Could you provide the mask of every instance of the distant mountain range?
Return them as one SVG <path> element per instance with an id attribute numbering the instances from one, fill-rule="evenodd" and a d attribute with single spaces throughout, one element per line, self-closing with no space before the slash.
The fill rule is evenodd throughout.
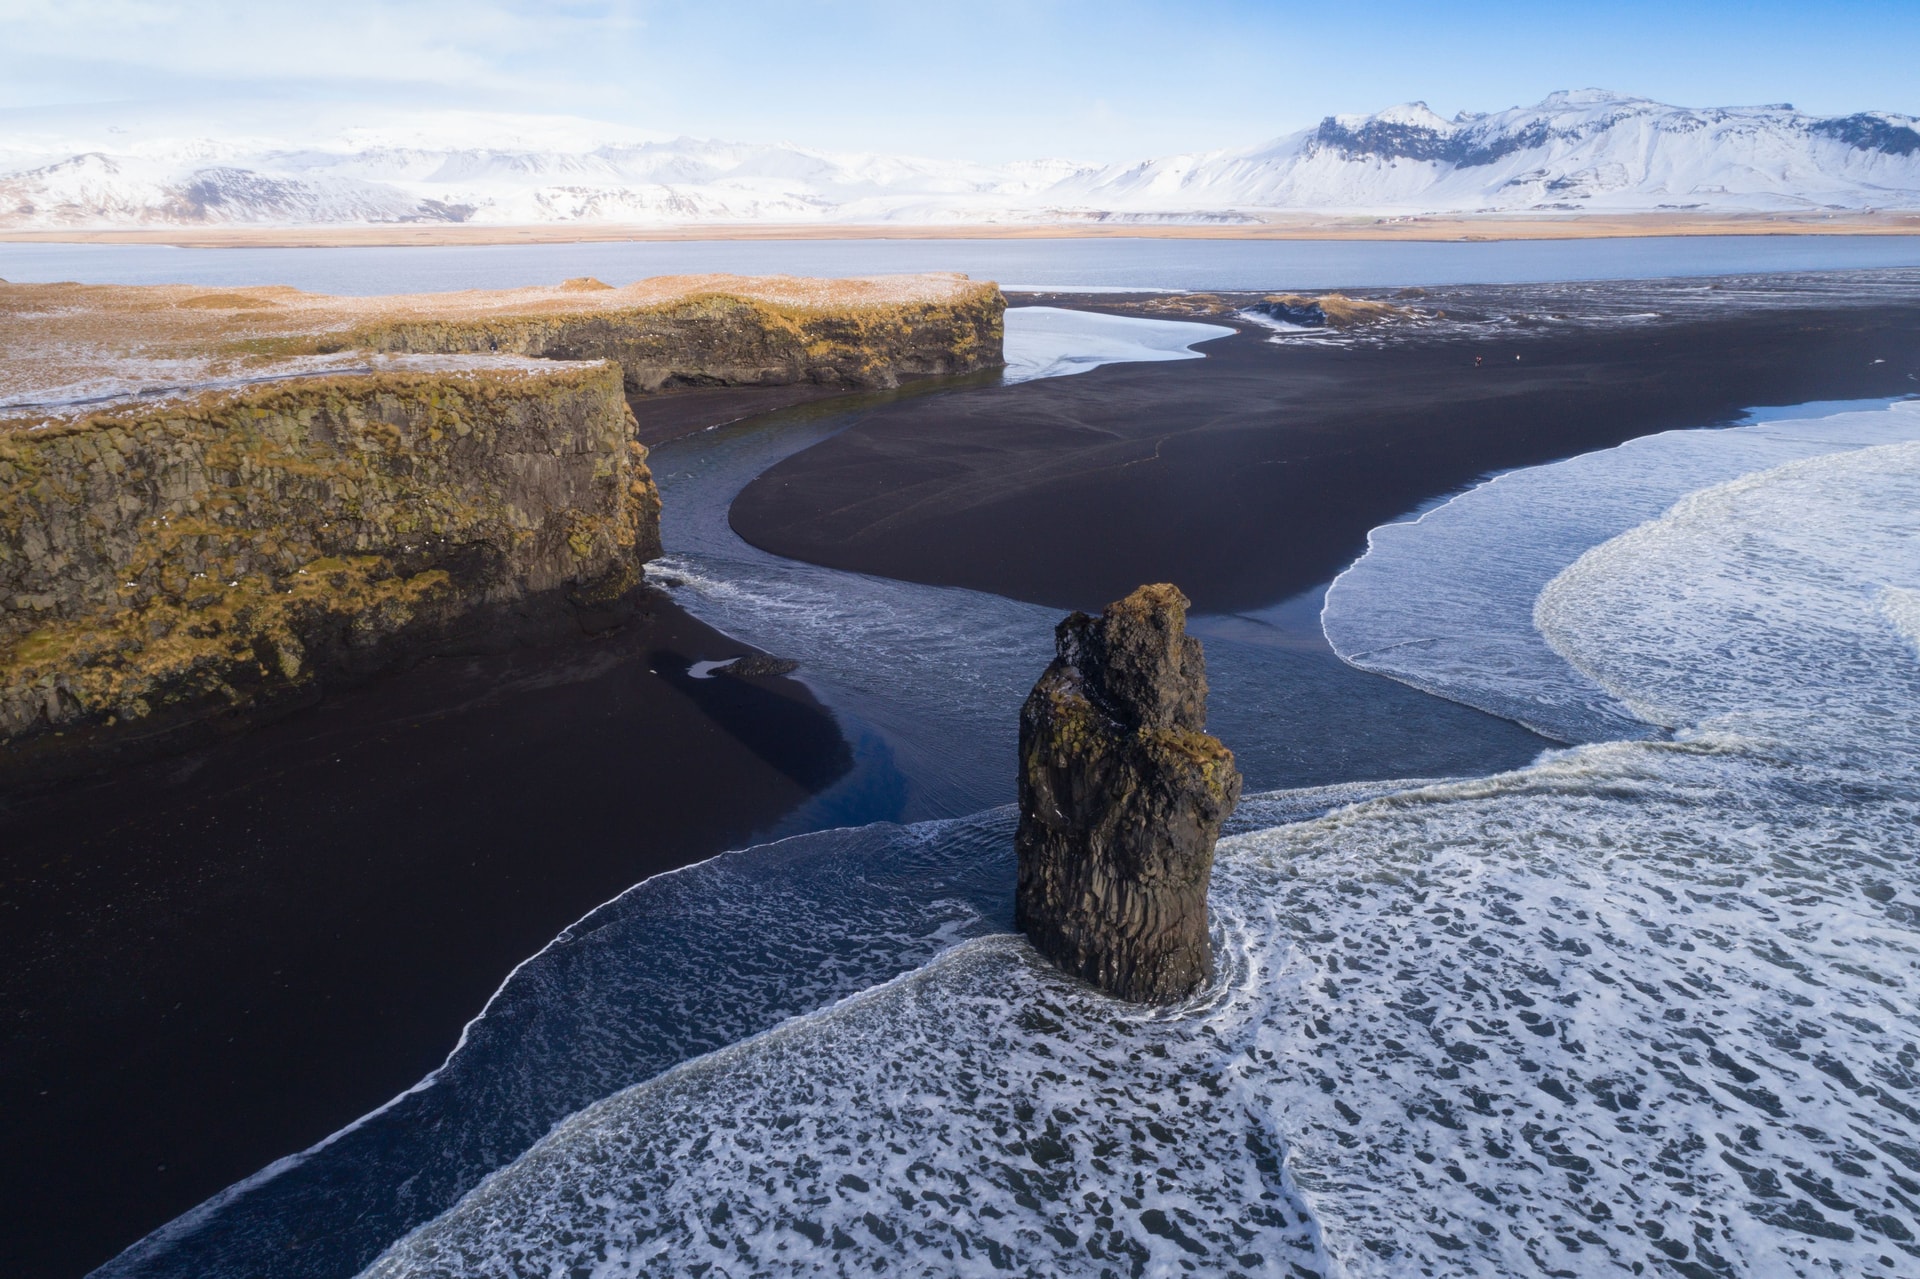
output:
<path id="1" fill-rule="evenodd" d="M 1821 118 L 1784 105 L 1694 109 L 1596 90 L 1555 93 L 1536 106 L 1444 119 L 1419 102 L 1364 116 L 1340 115 L 1253 149 L 1193 153 L 1102 167 L 1050 160 L 994 165 L 821 152 L 797 146 L 649 138 L 575 121 L 560 129 L 544 118 L 470 117 L 436 135 L 358 128 L 326 142 L 240 141 L 154 129 L 0 133 L 0 229 L 399 223 L 740 223 L 909 224 L 1122 222 L 1244 223 L 1282 212 L 1364 214 L 1681 211 L 1805 212 L 1920 208 L 1920 121 L 1884 111 Z"/>

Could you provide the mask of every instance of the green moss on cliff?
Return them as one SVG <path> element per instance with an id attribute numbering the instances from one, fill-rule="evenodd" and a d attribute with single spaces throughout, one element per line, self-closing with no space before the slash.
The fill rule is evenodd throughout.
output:
<path id="1" fill-rule="evenodd" d="M 19 304 L 0 318 L 16 406 L 43 390 L 50 404 L 0 421 L 0 741 L 250 701 L 307 682 L 332 665 L 365 666 L 404 643 L 457 629 L 483 610 L 550 596 L 600 611 L 634 589 L 643 563 L 657 554 L 659 500 L 626 396 L 684 384 L 893 386 L 901 376 L 967 372 L 1001 362 L 1004 302 L 996 287 L 949 276 L 830 282 L 707 277 L 637 283 L 618 290 L 584 278 L 547 291 L 337 300 L 285 290 L 106 289 L 82 286 L 6 286 Z M 60 395 L 91 380 L 139 388 L 121 369 L 146 361 L 196 368 L 204 379 L 288 375 L 288 381 L 61 418 Z M 414 367 L 305 375 L 284 360 L 355 350 L 435 358 L 376 362 Z"/>
<path id="2" fill-rule="evenodd" d="M 369 644 L 407 628 L 425 609 L 450 602 L 451 575 L 439 568 L 401 577 L 383 556 L 318 559 L 283 580 L 265 576 L 227 580 L 198 578 L 183 597 L 158 596 L 118 613 L 63 622 L 30 633 L 0 652 L 0 671 L 10 718 L 40 719 L 50 726 L 104 717 L 106 724 L 142 719 L 169 706 L 215 701 L 237 706 L 264 686 L 301 686 L 316 674 L 307 661 L 308 643 L 317 629 L 340 623 Z"/>
<path id="3" fill-rule="evenodd" d="M 582 583 L 637 582 L 637 565 L 657 552 L 658 499 L 613 365 L 556 365 L 537 374 L 492 370 L 318 378 L 152 410 L 126 410 L 0 440 L 0 735 L 146 715 L 163 706 L 209 699 L 236 702 L 262 688 L 296 684 L 313 676 L 310 649 L 369 651 L 415 627 L 445 625 L 470 608 Z"/>

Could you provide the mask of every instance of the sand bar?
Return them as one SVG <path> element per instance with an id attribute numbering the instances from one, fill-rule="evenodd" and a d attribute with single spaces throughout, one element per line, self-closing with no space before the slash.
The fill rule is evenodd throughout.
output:
<path id="1" fill-rule="evenodd" d="M 1175 581 L 1204 613 L 1262 608 L 1329 579 L 1364 549 L 1367 530 L 1499 469 L 1543 463 L 1654 432 L 1730 421 L 1748 407 L 1920 393 L 1920 272 L 1892 272 L 1838 281 L 1817 275 L 1720 281 L 1431 290 L 1396 303 L 1425 313 L 1378 333 L 1282 341 L 1212 305 L 1218 297 L 1127 302 L 1104 296 L 1033 298 L 1037 302 L 1202 319 L 1239 326 L 1238 335 L 1200 345 L 1207 359 L 1107 366 L 1078 376 L 966 391 L 874 410 L 839 434 L 778 464 L 744 489 L 731 509 L 734 530 L 764 550 L 841 569 L 982 590 L 1057 607 L 1098 608 L 1144 581 Z"/>

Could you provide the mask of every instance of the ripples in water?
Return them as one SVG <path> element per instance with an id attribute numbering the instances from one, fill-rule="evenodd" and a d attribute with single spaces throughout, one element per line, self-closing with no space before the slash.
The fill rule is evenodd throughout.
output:
<path id="1" fill-rule="evenodd" d="M 1700 494 L 1567 564 L 1565 543 L 1545 543 L 1537 612 L 1550 652 L 1621 705 L 1657 716 L 1670 738 L 1577 746 L 1505 775 L 1404 789 L 1222 841 L 1213 901 L 1230 980 L 1179 1016 L 1142 1016 L 1060 979 L 1008 937 L 970 941 L 924 969 L 596 1104 L 386 1255 L 371 1274 L 932 1273 L 1485 1274 L 1902 1275 L 1920 1261 L 1920 1050 L 1916 1050 L 1919 669 L 1912 625 L 1920 561 L 1908 514 L 1920 506 L 1920 445 L 1891 444 L 1799 460 Z"/>

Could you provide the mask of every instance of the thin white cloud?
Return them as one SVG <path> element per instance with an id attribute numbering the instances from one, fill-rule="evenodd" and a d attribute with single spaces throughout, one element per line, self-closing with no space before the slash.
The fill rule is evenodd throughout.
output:
<path id="1" fill-rule="evenodd" d="M 94 68 L 136 73 L 140 84 L 193 83 L 210 89 L 243 85 L 363 86 L 378 84 L 454 88 L 472 96 L 496 91 L 523 94 L 566 88 L 569 54 L 589 53 L 611 34 L 630 41 L 641 21 L 632 4 L 533 4 L 478 0 L 416 0 L 403 4 L 366 0 L 332 0 L 327 4 L 247 3 L 231 0 L 184 4 L 145 0 L 0 0 L 0 77 L 14 86 L 14 106 L 55 97 L 69 101 L 115 97 L 124 84 Z"/>
<path id="2" fill-rule="evenodd" d="M 1861 0 L 1779 9 L 1767 23 L 1722 22 L 1720 7 L 1623 0 L 1602 9 L 1524 7 L 1518 0 L 1471 0 L 1463 7 L 1394 0 L 1361 6 L 1295 5 L 1262 0 L 699 0 L 0 0 L 0 110 L 110 104 L 223 116 L 217 135 L 265 130 L 274 102 L 406 114 L 446 108 L 586 116 L 651 131 L 759 141 L 791 136 L 822 147 L 1000 160 L 1042 153 L 1098 159 L 1253 144 L 1333 114 L 1421 97 L 1439 108 L 1499 109 L 1572 85 L 1599 84 L 1692 104 L 1792 100 L 1814 110 L 1913 109 L 1913 74 L 1904 50 L 1920 39 L 1920 6 Z"/>

